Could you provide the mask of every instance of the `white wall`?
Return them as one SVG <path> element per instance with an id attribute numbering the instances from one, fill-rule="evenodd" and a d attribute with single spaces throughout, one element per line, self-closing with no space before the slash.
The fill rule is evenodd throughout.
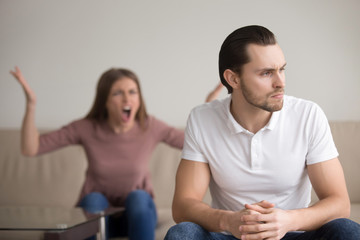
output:
<path id="1" fill-rule="evenodd" d="M 19 127 L 23 116 L 25 99 L 20 86 L 8 72 L 17 64 L 22 70 L 38 97 L 37 120 L 38 127 L 58 127 L 83 116 L 88 112 L 93 100 L 96 83 L 101 73 L 111 67 L 126 67 L 136 72 L 140 78 L 149 113 L 175 126 L 184 126 L 189 112 L 193 106 L 202 103 L 207 93 L 219 81 L 217 67 L 217 57 L 220 46 L 227 35 L 238 27 L 251 24 L 259 24 L 267 27 L 275 33 L 287 59 L 287 94 L 312 100 L 321 106 L 330 120 L 360 120 L 360 14 L 360 0 L 305 0 L 297 1 L 279 0 L 275 1 L 255 0 L 251 1 L 231 0 L 183 0 L 179 1 L 163 0 L 142 1 L 120 0 L 105 1 L 91 0 L 66 0 L 60 1 L 38 0 L 0 0 L 0 127 Z M 224 89 L 222 97 L 227 96 Z"/>

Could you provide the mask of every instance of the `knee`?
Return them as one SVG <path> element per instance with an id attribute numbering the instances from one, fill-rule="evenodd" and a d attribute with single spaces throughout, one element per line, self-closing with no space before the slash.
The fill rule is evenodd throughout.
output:
<path id="1" fill-rule="evenodd" d="M 125 203 L 125 209 L 133 214 L 137 213 L 141 214 L 150 211 L 154 211 L 152 210 L 156 208 L 155 207 L 154 203 L 150 194 L 145 191 L 141 190 L 137 190 L 132 192 L 127 196 Z"/>
<path id="2" fill-rule="evenodd" d="M 96 212 L 101 211 L 109 207 L 109 204 L 107 198 L 102 194 L 98 192 L 92 192 L 84 197 L 80 202 L 79 205 L 86 210 L 93 213 Z"/>
<path id="3" fill-rule="evenodd" d="M 150 194 L 147 192 L 143 190 L 137 190 L 130 192 L 126 199 L 126 201 L 130 200 L 134 200 L 133 201 L 138 199 L 151 198 Z"/>
<path id="4" fill-rule="evenodd" d="M 152 198 L 151 198 L 150 194 L 143 190 L 134 190 L 136 191 L 132 191 L 126 198 L 125 203 L 126 208 L 131 207 L 131 205 L 136 205 L 137 207 L 146 205 Z"/>
<path id="5" fill-rule="evenodd" d="M 357 223 L 349 219 L 344 218 L 340 218 L 331 221 L 324 225 L 323 228 L 334 236 L 338 236 L 338 239 L 344 239 L 342 240 L 349 239 L 360 239 L 360 225 Z"/>
<path id="6" fill-rule="evenodd" d="M 194 223 L 190 222 L 182 222 L 178 224 L 171 227 L 168 231 L 165 237 L 165 240 L 174 240 L 193 239 L 202 239 L 207 232 L 200 226 Z"/>

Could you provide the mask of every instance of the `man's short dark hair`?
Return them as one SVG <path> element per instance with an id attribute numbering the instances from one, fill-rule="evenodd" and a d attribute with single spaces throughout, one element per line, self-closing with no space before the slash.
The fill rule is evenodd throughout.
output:
<path id="1" fill-rule="evenodd" d="M 247 46 L 250 44 L 256 44 L 262 46 L 273 45 L 277 43 L 275 35 L 271 31 L 264 27 L 255 25 L 251 25 L 240 28 L 232 32 L 224 41 L 221 47 L 219 54 L 219 73 L 222 84 L 227 88 L 229 94 L 233 92 L 232 87 L 227 83 L 223 76 L 223 74 L 226 69 L 230 69 L 240 75 L 242 71 L 242 66 L 251 61 L 247 53 Z"/>

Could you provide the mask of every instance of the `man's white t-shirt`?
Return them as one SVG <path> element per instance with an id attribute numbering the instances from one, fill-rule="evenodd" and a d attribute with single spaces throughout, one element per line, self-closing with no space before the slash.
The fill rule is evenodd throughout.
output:
<path id="1" fill-rule="evenodd" d="M 212 207 L 222 209 L 237 211 L 243 209 L 246 203 L 252 204 L 264 200 L 275 203 L 275 208 L 286 209 L 306 208 L 310 202 L 311 186 L 305 166 L 336 158 L 338 153 L 333 140 L 327 118 L 319 106 L 312 102 L 288 96 L 284 96 L 284 104 L 281 110 L 273 113 L 270 120 L 266 126 L 255 134 L 248 131 L 237 123 L 230 112 L 231 95 L 223 100 L 216 100 L 199 106 L 193 109 L 188 119 L 185 135 L 185 140 L 182 155 L 182 159 L 208 163 L 211 171 L 210 191 L 212 198 Z"/>

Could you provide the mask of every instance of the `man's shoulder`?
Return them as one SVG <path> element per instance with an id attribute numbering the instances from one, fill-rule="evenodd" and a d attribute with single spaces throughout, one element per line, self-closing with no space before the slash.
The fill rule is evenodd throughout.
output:
<path id="1" fill-rule="evenodd" d="M 315 102 L 301 98 L 286 95 L 284 98 L 284 110 L 308 110 L 320 107 L 315 103 Z"/>
<path id="2" fill-rule="evenodd" d="M 316 104 L 313 101 L 297 97 L 288 95 L 285 95 L 284 98 L 285 99 L 285 103 L 290 104 Z"/>

